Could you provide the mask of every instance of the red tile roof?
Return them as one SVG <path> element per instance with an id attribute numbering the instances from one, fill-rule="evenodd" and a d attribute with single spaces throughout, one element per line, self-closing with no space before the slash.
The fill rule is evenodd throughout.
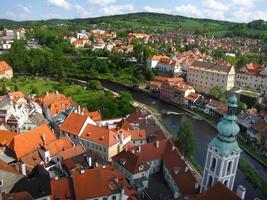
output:
<path id="1" fill-rule="evenodd" d="M 236 193 L 235 193 L 229 189 L 223 184 L 220 182 L 217 183 L 201 194 L 196 197 L 190 198 L 190 200 L 216 200 L 241 200 Z"/>
<path id="2" fill-rule="evenodd" d="M 78 135 L 80 132 L 88 117 L 85 115 L 83 115 L 76 113 L 73 112 L 69 114 L 69 115 L 63 123 L 60 128 L 61 131 L 67 132 L 73 135 L 79 136 Z"/>
<path id="3" fill-rule="evenodd" d="M 9 194 L 4 193 L 2 194 L 3 196 L 2 195 L 3 200 L 34 200 L 34 198 L 27 192 L 19 192 L 17 193 L 7 193 Z"/>
<path id="4" fill-rule="evenodd" d="M 66 160 L 76 156 L 84 153 L 85 152 L 84 148 L 80 145 L 76 146 L 75 146 L 63 151 L 59 152 L 58 155 L 58 156 L 62 157 L 62 160 Z"/>
<path id="5" fill-rule="evenodd" d="M 3 146 L 9 146 L 12 141 L 14 137 L 15 135 L 16 137 L 17 133 L 9 131 L 1 130 L 0 131 L 0 145 Z"/>
<path id="6" fill-rule="evenodd" d="M 131 136 L 131 140 L 146 140 L 147 136 L 146 138 L 146 132 L 143 128 L 142 130 L 130 130 L 128 131 Z"/>
<path id="7" fill-rule="evenodd" d="M 129 197 L 128 199 L 132 199 L 133 200 L 137 199 L 136 196 L 136 191 L 133 189 L 131 187 L 122 175 L 116 170 L 109 166 L 105 166 L 107 167 L 103 168 L 100 166 L 93 169 L 91 169 L 85 170 L 83 174 L 82 173 L 77 171 L 72 174 L 75 196 L 77 200 L 89 199 L 94 198 L 112 195 L 115 191 L 117 194 L 119 189 L 120 190 L 123 188 L 125 192 Z"/>
<path id="8" fill-rule="evenodd" d="M 5 61 L 0 61 L 0 74 L 4 74 L 5 72 L 5 71 L 9 70 L 13 70 L 12 69 Z"/>
<path id="9" fill-rule="evenodd" d="M 15 103 L 21 98 L 25 98 L 25 96 L 23 92 L 19 91 L 14 91 L 16 92 L 10 92 L 9 95 L 11 98 L 13 103 Z"/>
<path id="10" fill-rule="evenodd" d="M 46 145 L 55 140 L 56 140 L 56 137 L 48 126 L 48 125 L 45 124 L 26 132 L 25 133 L 16 135 L 9 146 L 15 153 L 15 154 L 18 160 L 19 159 L 23 156 L 30 153 L 39 148 Z"/>
<path id="11" fill-rule="evenodd" d="M 54 156 L 58 154 L 60 152 L 68 149 L 72 147 L 73 145 L 71 141 L 66 137 L 65 137 L 58 139 L 54 141 L 43 147 L 45 150 L 49 151 L 50 155 L 50 156 Z"/>
<path id="12" fill-rule="evenodd" d="M 123 133 L 124 137 L 125 138 L 129 136 L 129 133 L 126 131 L 121 129 L 119 131 L 115 132 L 109 129 L 103 127 L 99 127 L 94 125 L 88 124 L 84 130 L 81 135 L 81 138 L 100 144 L 107 146 L 112 146 L 120 142 L 119 133 L 121 131 Z"/>
<path id="13" fill-rule="evenodd" d="M 72 181 L 68 178 L 64 177 L 57 180 L 54 179 L 50 181 L 51 191 L 51 196 L 52 200 L 58 200 L 56 199 L 65 200 L 69 200 L 74 199 L 73 188 Z"/>

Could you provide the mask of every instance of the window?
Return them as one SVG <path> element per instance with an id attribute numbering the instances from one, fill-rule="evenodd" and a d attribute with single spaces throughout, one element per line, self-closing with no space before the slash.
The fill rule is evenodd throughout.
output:
<path id="1" fill-rule="evenodd" d="M 208 183 L 207 187 L 210 187 L 212 184 L 213 180 L 212 176 L 209 176 Z"/>
<path id="2" fill-rule="evenodd" d="M 0 181 L 0 187 L 2 187 L 4 185 L 3 180 L 2 178 Z"/>
<path id="3" fill-rule="evenodd" d="M 227 169 L 227 175 L 229 175 L 231 173 L 232 169 L 232 162 L 231 160 L 228 164 Z"/>
<path id="4" fill-rule="evenodd" d="M 224 183 L 225 186 L 228 186 L 228 180 L 225 180 Z"/>
<path id="5" fill-rule="evenodd" d="M 216 160 L 213 156 L 212 161 L 210 168 L 211 171 L 214 171 L 216 166 Z"/>

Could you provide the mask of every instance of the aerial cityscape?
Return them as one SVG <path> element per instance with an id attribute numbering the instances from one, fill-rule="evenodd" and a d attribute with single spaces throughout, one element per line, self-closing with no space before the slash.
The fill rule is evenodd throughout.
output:
<path id="1" fill-rule="evenodd" d="M 190 200 L 267 200 L 267 2 L 263 0 L 191 0 L 187 1 L 117 0 L 7 0 L 0 8 L 0 199 L 7 200 Z"/>

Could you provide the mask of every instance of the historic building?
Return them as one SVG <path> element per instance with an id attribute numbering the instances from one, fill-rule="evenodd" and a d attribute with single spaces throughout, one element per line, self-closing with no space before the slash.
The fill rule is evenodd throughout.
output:
<path id="1" fill-rule="evenodd" d="M 195 61 L 189 68 L 187 75 L 187 82 L 191 85 L 197 90 L 203 92 L 208 93 L 211 88 L 218 86 L 223 92 L 231 90 L 234 86 L 235 76 L 235 69 L 233 66 L 220 64 L 218 63 L 210 63 L 202 61 Z"/>
<path id="2" fill-rule="evenodd" d="M 227 112 L 222 120 L 217 124 L 218 136 L 209 142 L 208 147 L 203 177 L 202 182 L 201 192 L 206 191 L 210 187 L 220 181 L 224 184 L 230 189 L 232 190 L 233 188 L 236 172 L 241 151 L 236 140 L 236 137 L 240 130 L 236 122 L 237 118 L 235 114 L 236 114 L 237 104 L 237 99 L 235 96 L 231 96 L 228 100 L 228 108 Z"/>

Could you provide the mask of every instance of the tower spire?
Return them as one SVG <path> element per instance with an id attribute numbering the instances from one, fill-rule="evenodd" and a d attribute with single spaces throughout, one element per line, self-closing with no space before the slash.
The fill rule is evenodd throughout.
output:
<path id="1" fill-rule="evenodd" d="M 205 191 L 209 187 L 220 181 L 226 185 L 229 189 L 233 188 L 236 172 L 240 155 L 241 149 L 240 149 L 236 140 L 236 137 L 240 130 L 240 129 L 236 122 L 237 118 L 236 116 L 237 106 L 237 99 L 235 95 L 228 97 L 228 109 L 226 114 L 225 112 L 223 119 L 218 122 L 217 127 L 218 135 L 209 142 L 208 147 L 206 160 L 202 183 L 201 191 Z"/>

